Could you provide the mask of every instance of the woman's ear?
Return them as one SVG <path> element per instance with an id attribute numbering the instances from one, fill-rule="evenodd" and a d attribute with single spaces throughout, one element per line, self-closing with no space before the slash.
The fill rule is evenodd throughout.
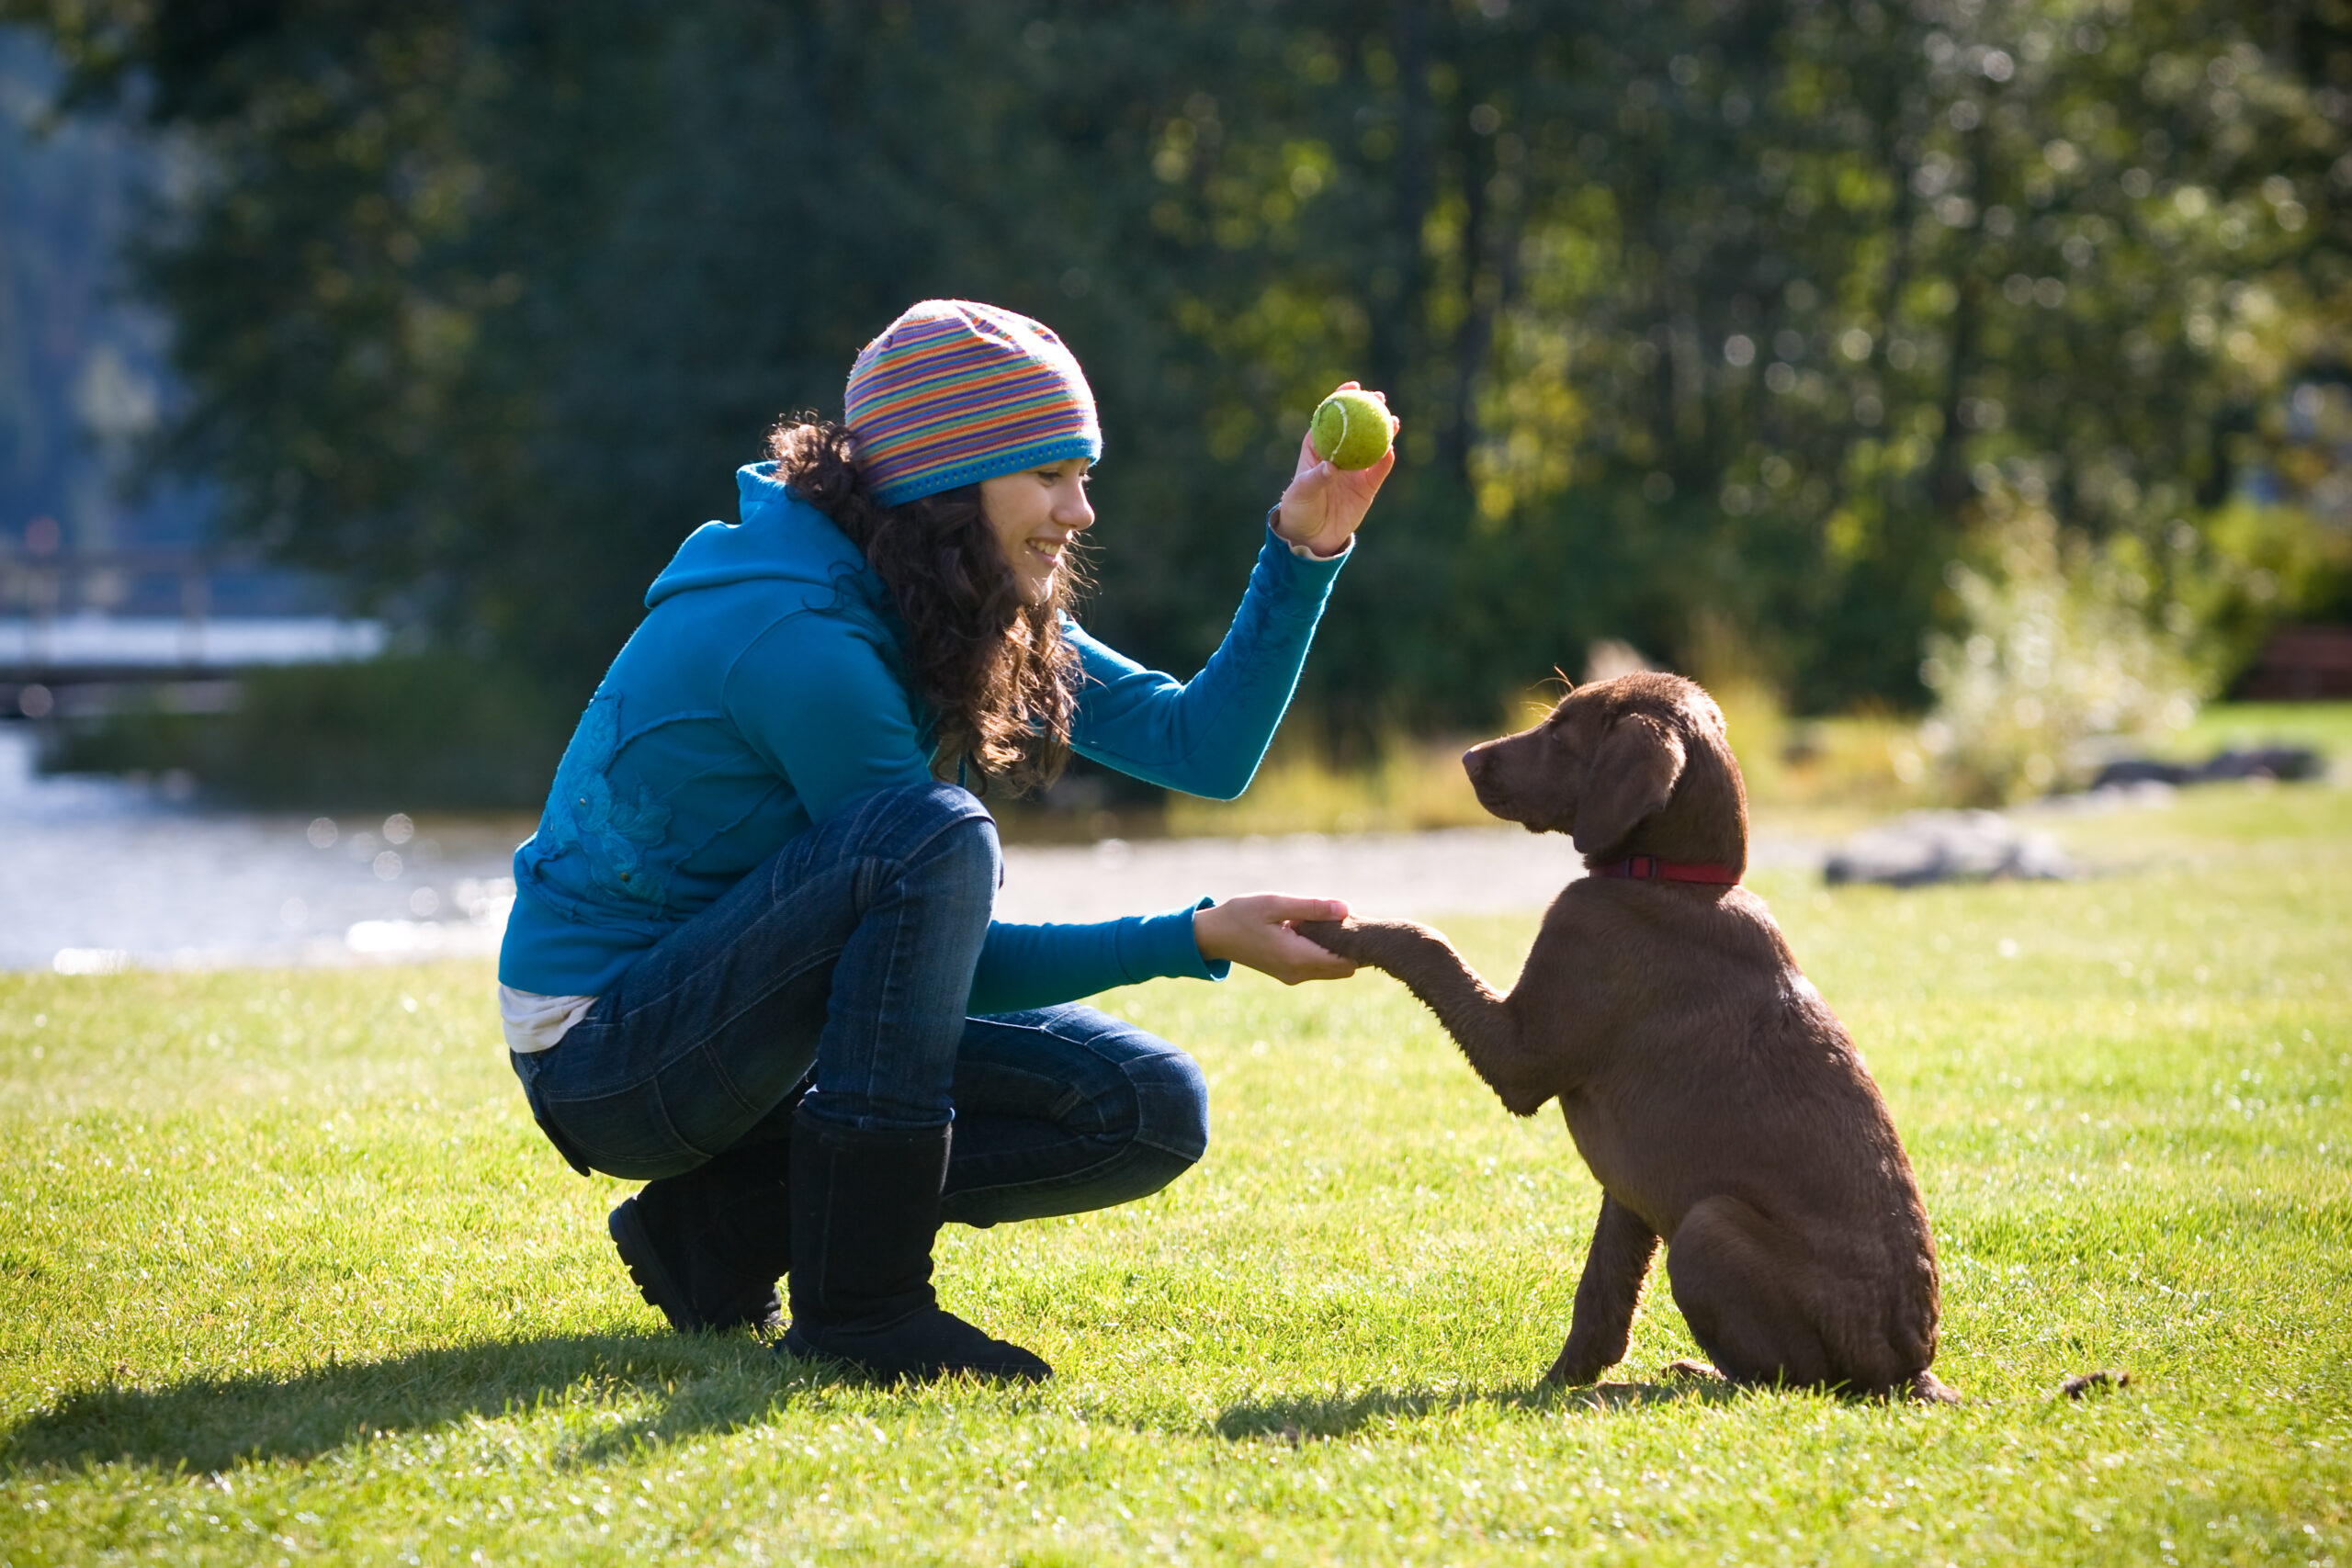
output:
<path id="1" fill-rule="evenodd" d="M 1646 715 L 1634 714 L 1622 716 L 1611 726 L 1594 752 L 1585 787 L 1577 807 L 1573 841 L 1580 855 L 1599 857 L 1626 839 L 1640 823 L 1665 807 L 1686 764 L 1683 740 L 1668 726 Z"/>

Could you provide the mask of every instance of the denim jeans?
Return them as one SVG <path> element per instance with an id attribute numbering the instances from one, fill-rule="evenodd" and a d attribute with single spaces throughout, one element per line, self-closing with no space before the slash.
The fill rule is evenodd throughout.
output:
<path id="1" fill-rule="evenodd" d="M 1094 1010 L 1074 1004 L 976 1019 L 964 1012 L 1001 869 L 994 823 L 976 797 L 952 784 L 882 790 L 806 832 L 656 945 L 549 1051 L 511 1056 L 537 1119 L 572 1164 L 636 1180 L 679 1174 L 741 1143 L 778 1136 L 804 1082 L 809 1115 L 843 1125 L 879 1130 L 955 1124 L 943 1210 L 946 1218 L 976 1225 L 1099 1208 L 1157 1191 L 1200 1158 L 1207 1145 L 1206 1087 L 1195 1064 L 1176 1047 Z"/>

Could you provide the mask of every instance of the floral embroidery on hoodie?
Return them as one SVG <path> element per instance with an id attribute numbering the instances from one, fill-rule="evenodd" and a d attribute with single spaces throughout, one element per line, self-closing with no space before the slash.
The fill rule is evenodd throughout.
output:
<path id="1" fill-rule="evenodd" d="M 669 876 L 650 867 L 646 852 L 660 844 L 672 813 L 640 784 L 634 799 L 623 799 L 608 776 L 619 746 L 620 722 L 618 696 L 600 692 L 593 698 L 560 761 L 537 839 L 547 859 L 576 848 L 582 852 L 594 882 L 607 892 L 637 899 L 659 910 L 666 902 Z"/>

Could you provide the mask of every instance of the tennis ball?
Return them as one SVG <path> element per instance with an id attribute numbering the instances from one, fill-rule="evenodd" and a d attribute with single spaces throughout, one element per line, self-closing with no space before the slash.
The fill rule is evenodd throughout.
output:
<path id="1" fill-rule="evenodd" d="M 1341 390 L 1326 399 L 1315 412 L 1310 427 L 1310 441 L 1317 456 L 1340 469 L 1354 470 L 1371 467 L 1390 450 L 1392 431 L 1389 413 L 1383 402 L 1372 394 L 1358 390 Z"/>

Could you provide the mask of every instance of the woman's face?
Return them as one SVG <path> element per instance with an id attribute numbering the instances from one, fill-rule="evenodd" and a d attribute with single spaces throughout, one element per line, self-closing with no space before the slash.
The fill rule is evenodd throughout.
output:
<path id="1" fill-rule="evenodd" d="M 1052 594 L 1064 551 L 1075 536 L 1092 525 L 1095 516 L 1087 498 L 1089 460 L 1076 457 L 980 481 L 983 513 L 996 536 L 1023 596 L 1029 604 L 1042 604 Z"/>

